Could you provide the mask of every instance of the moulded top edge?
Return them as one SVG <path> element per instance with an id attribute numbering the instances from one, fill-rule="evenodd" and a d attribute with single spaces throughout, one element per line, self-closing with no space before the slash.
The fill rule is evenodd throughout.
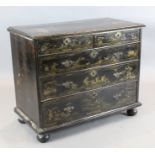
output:
<path id="1" fill-rule="evenodd" d="M 98 19 L 92 19 L 82 20 L 67 22 L 62 22 L 46 24 L 36 25 L 18 26 L 9 27 L 8 30 L 8 31 L 21 35 L 35 39 L 38 38 L 53 36 L 64 35 L 72 35 L 81 34 L 86 33 L 84 34 L 91 33 L 100 32 L 116 30 L 121 29 L 136 28 L 145 27 L 145 25 L 137 23 L 130 22 L 126 21 L 109 18 L 100 18 Z"/>

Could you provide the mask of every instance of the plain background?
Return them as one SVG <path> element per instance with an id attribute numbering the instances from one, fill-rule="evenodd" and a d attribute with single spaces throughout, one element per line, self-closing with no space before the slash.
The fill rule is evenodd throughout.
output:
<path id="1" fill-rule="evenodd" d="M 155 147 L 155 104 L 154 100 L 155 92 L 155 53 L 154 49 L 155 43 L 155 7 L 0 7 L 0 50 L 1 54 L 0 61 L 0 100 L 1 98 L 0 107 L 0 147 Z M 26 125 L 21 125 L 16 121 L 17 117 L 13 111 L 15 104 L 15 99 L 12 68 L 12 62 L 10 45 L 9 34 L 6 30 L 9 26 L 18 25 L 23 25 L 47 23 L 65 21 L 93 18 L 99 18 L 108 17 L 119 19 L 122 19 L 145 24 L 147 27 L 143 29 L 142 54 L 141 68 L 140 95 L 139 99 L 143 104 L 143 106 L 139 108 L 139 113 L 134 117 L 127 117 L 123 115 L 116 115 L 103 119 L 84 124 L 80 126 L 71 128 L 51 134 L 51 141 L 45 144 L 40 144 L 35 138 L 35 133 Z"/>

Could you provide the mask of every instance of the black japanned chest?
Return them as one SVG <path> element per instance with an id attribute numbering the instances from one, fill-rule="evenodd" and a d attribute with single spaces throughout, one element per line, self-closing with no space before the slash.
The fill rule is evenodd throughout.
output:
<path id="1" fill-rule="evenodd" d="M 124 111 L 130 116 L 136 114 L 135 108 L 141 105 L 138 100 L 140 64 L 141 40 L 141 29 L 145 25 L 107 18 L 102 19 L 86 20 L 80 21 L 57 23 L 41 25 L 27 26 L 18 26 L 7 28 L 10 32 L 11 40 L 13 63 L 14 76 L 16 95 L 16 106 L 15 111 L 20 117 L 20 122 L 22 123 L 26 122 L 38 133 L 37 137 L 39 141 L 44 142 L 48 140 L 49 136 L 48 132 L 64 127 L 79 123 L 96 118 Z"/>

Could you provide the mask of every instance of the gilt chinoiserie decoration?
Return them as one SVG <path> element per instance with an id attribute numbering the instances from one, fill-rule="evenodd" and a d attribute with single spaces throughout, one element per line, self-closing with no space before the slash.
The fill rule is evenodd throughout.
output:
<path id="1" fill-rule="evenodd" d="M 15 111 L 19 116 L 19 122 L 29 124 L 37 133 L 37 139 L 41 142 L 47 142 L 50 136 L 48 132 L 97 118 L 120 112 L 126 111 L 127 115 L 132 116 L 136 114 L 136 108 L 142 104 L 138 101 L 140 66 L 141 44 L 141 32 L 144 25 L 135 23 L 107 18 L 99 19 L 77 21 L 28 26 L 16 26 L 8 28 L 10 34 L 12 51 L 14 78 L 16 94 L 16 104 Z"/>

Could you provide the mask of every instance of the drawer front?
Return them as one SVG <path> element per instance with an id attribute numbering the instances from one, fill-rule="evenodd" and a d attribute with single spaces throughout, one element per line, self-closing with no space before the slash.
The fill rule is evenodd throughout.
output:
<path id="1" fill-rule="evenodd" d="M 58 54 L 50 56 L 42 57 L 40 57 L 39 61 L 39 65 L 40 75 L 43 76 L 54 75 L 58 73 L 68 72 L 87 68 L 101 65 L 105 65 L 117 63 L 124 61 L 136 59 L 140 58 L 139 57 L 139 49 L 140 45 L 138 44 L 129 44 L 131 45 L 118 46 L 120 47 L 112 48 L 104 48 L 94 49 L 76 53 Z"/>
<path id="2" fill-rule="evenodd" d="M 136 95 L 137 83 L 135 82 L 128 82 L 130 83 L 125 83 L 117 85 L 107 88 L 103 89 L 99 89 L 95 91 L 91 91 L 84 93 L 72 96 L 50 101 L 51 102 L 42 103 L 41 113 L 42 119 L 42 126 L 47 127 L 57 127 L 69 122 L 78 120 L 91 116 L 107 111 L 114 109 L 136 103 L 136 99 L 137 93 Z"/>
<path id="3" fill-rule="evenodd" d="M 89 69 L 84 71 L 78 72 L 74 72 L 67 74 L 61 75 L 45 78 L 41 78 L 40 81 L 40 94 L 42 102 L 44 100 L 53 98 L 67 95 L 72 94 L 83 91 L 85 91 L 93 89 L 100 87 L 110 85 L 119 82 L 127 80 L 132 80 L 137 78 L 138 72 L 138 61 L 134 62 L 132 62 L 127 64 L 115 65 L 108 67 L 104 68 L 102 67 L 93 69 Z"/>
<path id="4" fill-rule="evenodd" d="M 120 44 L 124 43 L 129 42 L 139 41 L 140 39 L 140 33 L 139 29 L 135 29 L 131 30 L 122 30 L 118 31 L 106 32 L 98 34 L 95 35 L 95 47 L 109 46 L 111 45 Z"/>
<path id="5" fill-rule="evenodd" d="M 61 52 L 66 52 L 74 50 L 79 50 L 92 48 L 93 46 L 93 36 L 91 35 L 86 35 L 84 36 L 75 36 L 59 37 L 53 37 L 46 39 L 38 40 L 39 52 L 40 55 L 56 53 Z"/>

